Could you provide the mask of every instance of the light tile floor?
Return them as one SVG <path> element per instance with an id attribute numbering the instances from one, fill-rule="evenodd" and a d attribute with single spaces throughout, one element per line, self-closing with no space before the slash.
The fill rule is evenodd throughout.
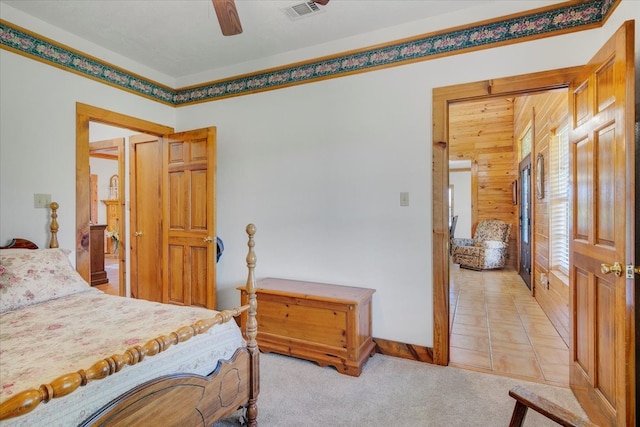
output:
<path id="1" fill-rule="evenodd" d="M 94 287 L 108 294 L 115 295 L 119 295 L 119 280 L 118 259 L 114 257 L 105 257 L 105 269 L 109 282 L 105 284 L 99 285 L 95 285 Z"/>
<path id="2" fill-rule="evenodd" d="M 516 271 L 511 269 L 478 272 L 464 269 L 452 264 L 450 268 L 450 314 L 451 328 L 450 351 L 450 365 L 458 367 L 565 387 L 569 385 L 569 349 Z"/>

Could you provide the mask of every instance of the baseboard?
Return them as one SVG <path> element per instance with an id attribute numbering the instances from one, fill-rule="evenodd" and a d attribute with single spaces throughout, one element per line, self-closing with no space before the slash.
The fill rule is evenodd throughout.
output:
<path id="1" fill-rule="evenodd" d="M 377 338 L 372 338 L 376 345 L 376 352 L 381 354 L 428 363 L 433 363 L 433 349 L 429 347 L 418 346 L 418 345 L 404 343 Z"/>

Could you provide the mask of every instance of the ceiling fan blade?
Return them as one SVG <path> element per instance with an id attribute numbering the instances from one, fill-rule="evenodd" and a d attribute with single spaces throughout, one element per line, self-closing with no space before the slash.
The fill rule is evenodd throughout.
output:
<path id="1" fill-rule="evenodd" d="M 313 2 L 324 6 L 325 4 L 326 6 L 329 1 L 330 0 L 313 0 Z"/>
<path id="2" fill-rule="evenodd" d="M 213 5 L 222 31 L 223 35 L 227 36 L 236 35 L 242 33 L 242 28 L 236 8 L 234 0 L 212 0 Z"/>

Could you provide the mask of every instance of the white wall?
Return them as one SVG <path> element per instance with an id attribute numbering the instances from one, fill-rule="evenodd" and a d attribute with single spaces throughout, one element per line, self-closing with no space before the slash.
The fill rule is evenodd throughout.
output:
<path id="1" fill-rule="evenodd" d="M 41 246 L 47 246 L 48 209 L 34 209 L 33 193 L 51 194 L 52 199 L 60 204 L 58 220 L 60 224 L 59 239 L 61 247 L 74 249 L 75 235 L 75 156 L 76 134 L 76 102 L 84 103 L 174 127 L 175 112 L 172 108 L 44 64 L 4 50 L 0 50 L 0 237 L 2 244 L 14 237 L 27 237 Z"/>
<path id="2" fill-rule="evenodd" d="M 75 241 L 75 101 L 86 103 L 184 130 L 213 125 L 218 126 L 217 228 L 227 247 L 218 271 L 219 303 L 224 307 L 235 305 L 239 299 L 235 287 L 245 279 L 244 256 L 246 252 L 245 224 L 256 223 L 257 276 L 279 276 L 375 288 L 373 330 L 376 337 L 429 346 L 433 344 L 431 240 L 431 93 L 435 87 L 584 64 L 624 19 L 640 18 L 640 8 L 632 1 L 623 1 L 604 28 L 571 34 L 272 91 L 174 109 L 5 51 L 0 51 L 0 242 L 17 235 L 45 244 L 47 211 L 33 208 L 33 193 L 50 193 L 60 204 L 60 244 L 71 248 Z M 410 207 L 399 207 L 399 192 L 410 192 Z M 583 50 L 575 46 L 593 46 Z"/>
<path id="3" fill-rule="evenodd" d="M 33 193 L 51 194 L 52 200 L 60 204 L 58 221 L 60 225 L 59 246 L 75 250 L 75 181 L 76 103 L 80 102 L 174 127 L 175 109 L 106 85 L 4 50 L 0 50 L 0 245 L 15 237 L 26 237 L 41 246 L 47 246 L 49 209 L 34 209 Z M 3 4 L 1 11 L 3 19 L 55 40 L 72 45 L 85 52 L 111 60 L 120 59 L 124 67 L 129 66 L 142 74 L 149 70 L 103 49 L 90 46 L 78 38 Z M 166 82 L 165 76 L 152 73 L 149 77 Z"/>

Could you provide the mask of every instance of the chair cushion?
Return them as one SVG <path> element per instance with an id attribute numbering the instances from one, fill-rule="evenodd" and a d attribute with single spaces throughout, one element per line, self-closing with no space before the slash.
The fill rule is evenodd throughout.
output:
<path id="1" fill-rule="evenodd" d="M 474 242 L 477 243 L 488 240 L 507 241 L 509 237 L 510 228 L 510 224 L 504 222 L 499 220 L 484 220 L 479 223 L 474 236 Z"/>
<path id="2" fill-rule="evenodd" d="M 488 241 L 484 241 L 482 246 L 486 249 L 502 249 L 508 247 L 508 244 L 505 242 L 493 240 L 486 240 Z"/>

